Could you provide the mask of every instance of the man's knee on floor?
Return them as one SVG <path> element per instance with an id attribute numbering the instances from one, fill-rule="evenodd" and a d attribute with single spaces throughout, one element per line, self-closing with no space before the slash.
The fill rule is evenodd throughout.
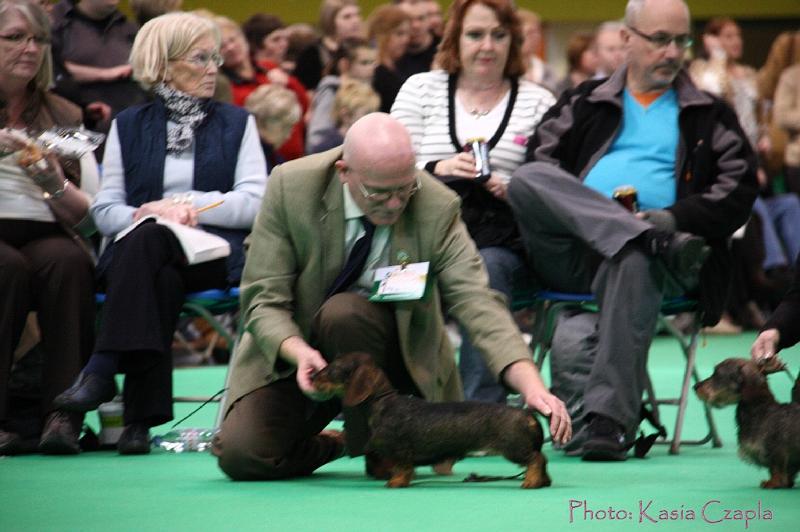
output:
<path id="1" fill-rule="evenodd" d="M 234 435 L 224 429 L 215 436 L 212 451 L 217 458 L 220 469 L 232 480 L 236 481 L 259 480 L 275 480 L 291 477 L 286 457 L 288 450 L 283 449 L 267 448 L 260 442 L 241 434 Z"/>

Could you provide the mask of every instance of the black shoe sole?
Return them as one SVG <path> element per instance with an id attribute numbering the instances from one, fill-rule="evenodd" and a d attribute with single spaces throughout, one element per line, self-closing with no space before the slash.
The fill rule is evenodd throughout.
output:
<path id="1" fill-rule="evenodd" d="M 134 445 L 130 445 L 118 446 L 118 453 L 121 455 L 140 455 L 149 454 L 151 450 L 149 442 L 145 445 L 139 444 Z"/>
<path id="2" fill-rule="evenodd" d="M 585 446 L 581 457 L 583 461 L 609 462 L 616 461 L 625 461 L 627 458 L 627 452 L 623 451 L 599 448 L 593 449 L 586 449 Z"/>

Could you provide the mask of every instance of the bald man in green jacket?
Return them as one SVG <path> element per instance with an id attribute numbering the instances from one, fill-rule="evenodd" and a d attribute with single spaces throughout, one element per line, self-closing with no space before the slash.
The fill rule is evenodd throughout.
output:
<path id="1" fill-rule="evenodd" d="M 323 429 L 340 410 L 338 401 L 315 401 L 311 377 L 337 355 L 353 351 L 369 352 L 401 392 L 418 395 L 432 401 L 461 400 L 462 393 L 454 350 L 444 328 L 444 312 L 463 323 L 495 376 L 522 395 L 526 405 L 550 417 L 550 429 L 556 441 L 565 442 L 571 437 L 571 421 L 563 403 L 548 391 L 500 294 L 491 290 L 479 255 L 460 218 L 460 202 L 454 193 L 424 172 L 417 170 L 409 136 L 403 126 L 384 113 L 373 113 L 356 122 L 348 132 L 343 147 L 284 164 L 273 170 L 263 204 L 249 239 L 249 249 L 241 287 L 245 328 L 232 364 L 225 420 L 213 447 L 223 471 L 234 480 L 276 479 L 307 475 L 345 452 L 342 435 Z M 375 268 L 429 262 L 424 296 L 415 300 L 374 302 L 368 300 Z M 358 278 L 333 291 L 357 241 L 370 232 L 369 254 Z M 361 450 L 347 436 L 347 448 L 352 456 Z M 345 432 L 350 432 L 346 413 Z"/>

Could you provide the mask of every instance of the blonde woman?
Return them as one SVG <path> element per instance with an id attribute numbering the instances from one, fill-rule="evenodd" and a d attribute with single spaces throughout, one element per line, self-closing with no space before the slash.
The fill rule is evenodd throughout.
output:
<path id="1" fill-rule="evenodd" d="M 142 27 L 133 43 L 131 62 L 136 80 L 155 95 L 152 102 L 125 110 L 113 121 L 106 146 L 102 186 L 90 210 L 100 231 L 109 238 L 150 213 L 183 225 L 198 226 L 227 240 L 231 247 L 230 257 L 189 265 L 174 234 L 159 223 L 144 223 L 105 250 L 98 263 L 98 276 L 106 295 L 95 351 L 72 387 L 54 401 L 62 409 L 78 413 L 92 410 L 115 395 L 114 374 L 124 373 L 125 428 L 118 443 L 119 454 L 142 454 L 150 451 L 148 428 L 172 419 L 171 341 L 186 292 L 237 285 L 244 260 L 242 245 L 256 215 L 266 183 L 265 164 L 254 119 L 245 110 L 212 100 L 217 70 L 221 63 L 219 30 L 212 21 L 187 13 L 171 13 L 153 19 Z M 201 207 L 221 202 L 218 207 L 199 213 Z"/>

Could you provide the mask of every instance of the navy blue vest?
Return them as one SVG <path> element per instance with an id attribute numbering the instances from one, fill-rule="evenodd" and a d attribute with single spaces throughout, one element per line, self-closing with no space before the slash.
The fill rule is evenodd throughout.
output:
<path id="1" fill-rule="evenodd" d="M 127 109 L 116 117 L 124 171 L 127 205 L 138 207 L 145 203 L 162 199 L 164 170 L 166 154 L 166 110 L 161 100 L 157 99 L 149 103 Z M 243 109 L 227 104 L 211 101 L 208 106 L 206 118 L 195 131 L 195 151 L 193 185 L 193 190 L 229 192 L 233 187 L 238 157 L 249 114 Z M 238 284 L 244 262 L 243 241 L 249 231 L 204 225 L 203 229 L 227 239 L 231 246 L 231 253 L 227 262 L 230 283 Z"/>

